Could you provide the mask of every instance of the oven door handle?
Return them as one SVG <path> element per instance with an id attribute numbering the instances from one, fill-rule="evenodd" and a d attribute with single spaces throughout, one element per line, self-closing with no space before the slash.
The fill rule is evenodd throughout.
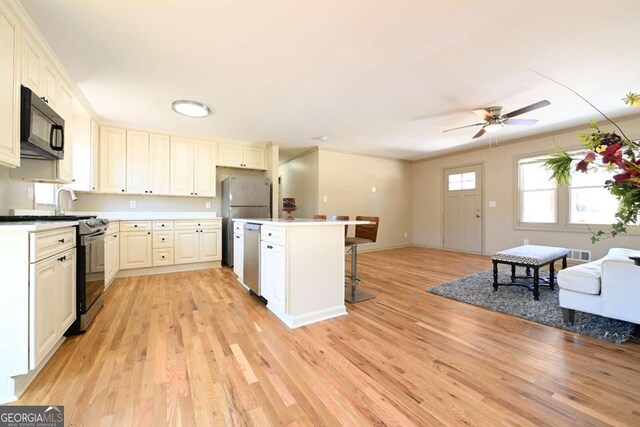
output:
<path id="1" fill-rule="evenodd" d="M 99 240 L 104 240 L 106 234 L 105 232 L 101 232 L 96 234 L 86 236 L 82 236 L 81 241 L 82 246 L 86 246 L 86 244 Z"/>

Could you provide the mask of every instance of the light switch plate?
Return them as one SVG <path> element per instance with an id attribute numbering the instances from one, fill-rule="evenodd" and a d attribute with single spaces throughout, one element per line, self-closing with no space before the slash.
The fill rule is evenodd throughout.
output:
<path id="1" fill-rule="evenodd" d="M 131 200 L 129 203 L 129 207 L 132 209 L 135 209 L 137 205 L 136 201 L 135 200 Z"/>
<path id="2" fill-rule="evenodd" d="M 496 201 L 489 201 L 489 207 L 494 208 L 498 205 L 497 204 Z"/>
<path id="3" fill-rule="evenodd" d="M 372 185 L 371 190 L 373 193 L 377 192 L 377 189 L 374 185 L 373 187 Z"/>
<path id="4" fill-rule="evenodd" d="M 326 195 L 323 197 L 323 201 L 326 202 L 328 201 L 328 197 Z"/>
<path id="5" fill-rule="evenodd" d="M 211 209 L 211 202 L 206 202 L 205 207 L 206 205 L 206 209 Z"/>

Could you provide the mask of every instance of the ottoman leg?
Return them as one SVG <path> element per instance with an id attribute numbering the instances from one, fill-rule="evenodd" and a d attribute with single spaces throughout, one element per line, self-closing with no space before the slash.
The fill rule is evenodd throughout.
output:
<path id="1" fill-rule="evenodd" d="M 493 277 L 494 281 L 493 285 L 494 291 L 497 291 L 498 289 L 498 263 L 495 261 L 493 261 Z"/>
<path id="2" fill-rule="evenodd" d="M 534 287 L 533 292 L 534 296 L 534 300 L 539 300 L 539 267 L 534 267 L 534 277 L 533 281 Z"/>
<path id="3" fill-rule="evenodd" d="M 529 266 L 527 266 L 526 269 L 526 276 L 531 276 L 531 270 Z"/>
<path id="4" fill-rule="evenodd" d="M 561 308 L 564 323 L 569 325 L 573 325 L 574 324 L 575 314 L 575 310 L 562 307 Z"/>
<path id="5" fill-rule="evenodd" d="M 567 267 L 567 256 L 564 256 L 562 260 L 562 269 L 566 269 Z"/>
<path id="6" fill-rule="evenodd" d="M 514 283 L 516 279 L 516 267 L 513 263 L 511 266 L 511 282 Z"/>
<path id="7" fill-rule="evenodd" d="M 552 261 L 549 268 L 549 289 L 553 291 L 555 287 L 555 261 Z"/>

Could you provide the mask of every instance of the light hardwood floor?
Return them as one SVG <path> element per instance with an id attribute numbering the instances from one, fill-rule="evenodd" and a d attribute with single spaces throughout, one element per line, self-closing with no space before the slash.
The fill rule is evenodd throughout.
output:
<path id="1" fill-rule="evenodd" d="M 360 270 L 364 289 L 377 295 L 375 299 L 348 307 L 350 315 L 292 331 L 288 329 L 236 283 L 231 269 L 221 269 L 132 278 L 118 279 L 107 292 L 105 305 L 87 334 L 67 340 L 23 396 L 20 404 L 63 404 L 70 425 L 104 426 L 223 425 L 423 425 L 640 425 L 640 344 L 636 341 L 617 346 L 425 293 L 426 287 L 491 267 L 488 257 L 417 248 L 408 248 L 359 254 Z"/>

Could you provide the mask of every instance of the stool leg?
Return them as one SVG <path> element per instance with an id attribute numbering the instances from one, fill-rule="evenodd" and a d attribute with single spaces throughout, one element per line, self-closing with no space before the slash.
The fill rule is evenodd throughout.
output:
<path id="1" fill-rule="evenodd" d="M 355 303 L 369 299 L 374 298 L 374 295 L 368 293 L 357 289 L 357 285 L 361 282 L 357 277 L 357 245 L 352 245 L 351 264 L 351 282 L 345 290 L 345 300 L 351 303 Z"/>

